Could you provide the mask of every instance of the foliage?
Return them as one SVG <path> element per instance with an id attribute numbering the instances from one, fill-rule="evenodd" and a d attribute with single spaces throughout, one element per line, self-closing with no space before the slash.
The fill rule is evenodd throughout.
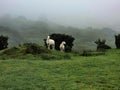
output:
<path id="1" fill-rule="evenodd" d="M 119 48 L 120 50 L 120 34 L 116 35 L 115 36 L 115 42 L 116 48 Z"/>
<path id="2" fill-rule="evenodd" d="M 9 59 L 13 58 L 12 59 L 14 58 L 15 59 L 31 59 L 29 60 L 34 59 L 39 59 L 40 58 L 40 54 L 46 53 L 50 53 L 51 52 L 47 49 L 37 44 L 33 43 L 25 43 L 25 44 L 14 47 L 8 48 L 4 50 L 3 49 L 0 53 L 0 58 L 2 59 L 6 59 L 4 60 Z"/>
<path id="3" fill-rule="evenodd" d="M 106 40 L 102 39 L 104 40 L 99 39 L 94 42 L 97 44 L 97 50 L 99 51 L 103 51 L 107 49 L 111 49 L 111 47 L 105 44 Z"/>
<path id="4" fill-rule="evenodd" d="M 26 47 L 25 53 L 28 54 L 38 54 L 45 53 L 49 53 L 50 51 L 43 47 L 35 43 L 26 43 L 22 45 Z"/>
<path id="5" fill-rule="evenodd" d="M 55 48 L 56 50 L 60 50 L 59 47 L 59 46 L 63 40 L 64 41 L 66 42 L 65 48 L 66 46 L 65 50 L 66 52 L 70 52 L 72 50 L 73 44 L 74 39 L 75 40 L 72 36 L 64 34 L 60 34 L 54 33 L 50 35 L 51 39 L 55 40 Z M 45 47 L 46 45 L 46 41 L 45 43 L 46 39 L 44 39 Z"/>
<path id="6" fill-rule="evenodd" d="M 0 38 L 0 50 L 2 50 L 8 47 L 8 37 L 6 36 L 1 35 Z"/>
<path id="7" fill-rule="evenodd" d="M 17 47 L 14 47 L 6 49 L 1 53 L 8 55 L 13 55 L 17 54 L 20 49 Z"/>

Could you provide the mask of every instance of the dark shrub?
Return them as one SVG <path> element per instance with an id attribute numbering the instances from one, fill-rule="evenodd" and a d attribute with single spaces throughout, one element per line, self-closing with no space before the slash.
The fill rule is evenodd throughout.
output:
<path id="1" fill-rule="evenodd" d="M 50 51 L 43 47 L 35 43 L 24 43 L 26 44 L 22 45 L 26 47 L 25 53 L 28 54 L 37 54 L 46 53 L 50 52 Z"/>
<path id="2" fill-rule="evenodd" d="M 71 47 L 66 45 L 65 50 L 67 52 L 71 52 Z"/>
<path id="3" fill-rule="evenodd" d="M 0 50 L 2 50 L 8 47 L 8 37 L 6 36 L 1 35 L 0 38 Z"/>
<path id="4" fill-rule="evenodd" d="M 111 49 L 111 47 L 105 44 L 101 44 L 103 45 L 98 45 L 97 48 L 97 50 L 102 50 L 103 51 L 107 49 Z"/>
<path id="5" fill-rule="evenodd" d="M 9 48 L 3 51 L 3 54 L 10 55 L 16 55 L 19 50 L 19 48 L 15 47 L 11 47 L 13 48 Z"/>
<path id="6" fill-rule="evenodd" d="M 116 48 L 119 48 L 120 50 L 120 34 L 116 35 L 115 36 L 115 42 Z"/>
<path id="7" fill-rule="evenodd" d="M 104 40 L 99 39 L 94 42 L 97 44 L 97 50 L 100 51 L 105 51 L 107 49 L 111 49 L 111 47 L 105 44 L 106 40 L 102 39 Z"/>

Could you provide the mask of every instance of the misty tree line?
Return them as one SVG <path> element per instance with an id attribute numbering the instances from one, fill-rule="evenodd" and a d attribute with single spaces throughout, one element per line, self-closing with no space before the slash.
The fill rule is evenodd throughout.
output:
<path id="1" fill-rule="evenodd" d="M 75 39 L 75 38 L 69 35 L 63 34 L 58 34 L 54 33 L 50 35 L 51 39 L 55 40 L 56 44 L 55 49 L 58 50 L 59 50 L 59 46 L 62 41 L 65 41 L 67 43 L 65 47 L 66 47 L 65 50 L 66 52 L 70 52 L 71 51 L 73 46 L 73 42 Z M 107 41 L 104 39 L 102 40 L 100 39 L 96 40 L 95 42 L 97 45 L 97 50 L 102 50 L 111 49 L 111 47 L 105 43 Z M 5 36 L 1 35 L 0 38 L 0 50 L 2 50 L 8 48 L 8 38 L 9 40 L 8 36 Z M 115 36 L 115 44 L 117 49 L 120 49 L 120 34 L 116 35 Z M 46 42 L 46 39 L 44 39 L 44 43 L 47 48 Z"/>

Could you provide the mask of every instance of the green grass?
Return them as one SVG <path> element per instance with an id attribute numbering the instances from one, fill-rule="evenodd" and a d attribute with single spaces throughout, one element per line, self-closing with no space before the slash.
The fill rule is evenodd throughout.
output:
<path id="1" fill-rule="evenodd" d="M 56 54 L 61 56 L 70 55 L 71 57 L 70 59 L 66 58 L 62 58 L 61 60 L 57 59 L 57 58 L 53 60 L 43 60 L 40 58 L 39 58 L 35 60 L 34 59 L 29 60 L 29 56 L 31 56 L 32 55 L 28 55 L 28 59 L 14 59 L 4 60 L 0 60 L 0 90 L 119 90 L 120 88 L 120 50 L 116 50 L 114 49 L 107 51 L 104 55 L 94 56 L 88 56 L 88 57 L 70 54 L 61 53 L 54 52 L 54 56 Z"/>

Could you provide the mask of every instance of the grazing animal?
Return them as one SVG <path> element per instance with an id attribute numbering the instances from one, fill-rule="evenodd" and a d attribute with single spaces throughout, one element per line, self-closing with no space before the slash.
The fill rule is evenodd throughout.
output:
<path id="1" fill-rule="evenodd" d="M 47 36 L 46 44 L 47 44 L 48 49 L 51 49 L 51 46 L 54 51 L 55 47 L 55 41 L 52 39 L 50 39 L 50 36 Z"/>
<path id="2" fill-rule="evenodd" d="M 65 46 L 66 42 L 64 41 L 63 40 L 59 47 L 61 52 L 65 51 Z"/>

